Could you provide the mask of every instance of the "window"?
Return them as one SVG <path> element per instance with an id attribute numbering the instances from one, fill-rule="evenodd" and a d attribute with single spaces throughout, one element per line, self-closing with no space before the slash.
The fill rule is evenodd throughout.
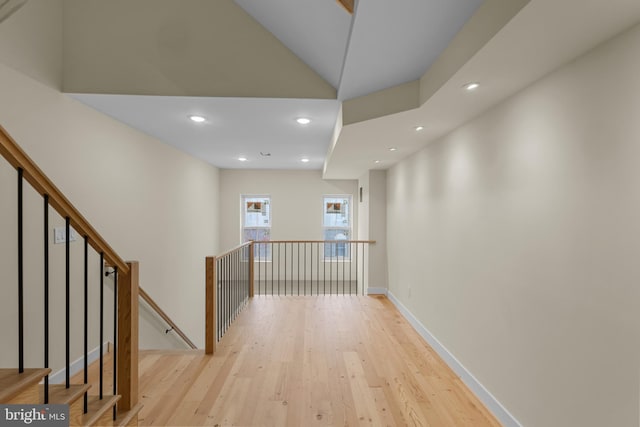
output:
<path id="1" fill-rule="evenodd" d="M 332 241 L 339 240 L 351 240 L 351 195 L 335 195 L 333 196 L 324 196 L 323 201 L 323 239 Z M 345 260 L 350 259 L 350 245 L 346 243 L 335 243 L 331 244 L 326 244 L 324 250 L 324 258 L 336 258 Z"/>
<path id="2" fill-rule="evenodd" d="M 242 243 L 252 240 L 257 242 L 270 240 L 271 222 L 271 205 L 269 196 L 242 196 Z M 256 260 L 271 260 L 271 245 L 265 244 L 256 244 L 254 247 L 254 256 Z"/>

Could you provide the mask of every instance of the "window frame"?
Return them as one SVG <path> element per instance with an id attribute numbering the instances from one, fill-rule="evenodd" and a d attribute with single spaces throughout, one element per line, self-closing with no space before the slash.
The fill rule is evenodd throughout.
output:
<path id="1" fill-rule="evenodd" d="M 321 221 L 322 229 L 322 239 L 326 241 L 326 230 L 347 230 L 348 240 L 353 240 L 353 195 L 349 194 L 324 194 L 322 197 L 322 217 Z M 325 225 L 325 211 L 328 197 L 330 199 L 338 199 L 347 200 L 348 212 L 348 226 L 329 226 Z M 344 255 L 342 257 L 338 256 L 326 256 L 326 250 L 323 250 L 322 258 L 324 262 L 351 262 L 351 257 L 350 244 L 347 247 L 348 256 Z"/>
<path id="2" fill-rule="evenodd" d="M 269 239 L 263 241 L 270 241 L 271 235 L 273 214 L 272 209 L 273 205 L 271 195 L 267 194 L 241 194 L 240 201 L 240 213 L 241 217 L 240 238 L 241 244 L 246 243 L 245 238 L 246 230 L 268 230 L 268 235 Z M 246 219 L 247 212 L 246 208 L 247 199 L 259 199 L 268 200 L 269 209 L 268 210 L 268 216 L 269 226 L 246 226 Z M 271 255 L 270 246 L 266 255 L 262 257 L 255 256 L 254 260 L 260 262 L 271 262 L 272 258 Z"/>

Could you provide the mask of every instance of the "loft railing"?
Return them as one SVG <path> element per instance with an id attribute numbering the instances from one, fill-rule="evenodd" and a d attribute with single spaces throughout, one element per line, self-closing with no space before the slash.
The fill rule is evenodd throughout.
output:
<path id="1" fill-rule="evenodd" d="M 205 351 L 208 355 L 214 352 L 216 344 L 222 337 L 253 294 L 252 285 L 253 263 L 249 261 L 253 258 L 252 243 L 248 242 L 220 255 L 206 258 L 206 311 L 205 334 Z"/>
<path id="2" fill-rule="evenodd" d="M 374 241 L 342 240 L 308 240 L 306 241 L 266 241 L 254 242 L 254 286 L 256 295 L 329 295 L 346 294 L 357 295 L 363 293 L 366 276 L 366 262 L 368 255 L 368 247 Z"/>
<path id="3" fill-rule="evenodd" d="M 340 240 L 324 241 L 314 240 L 282 241 L 261 241 L 249 242 L 219 256 L 206 258 L 206 302 L 205 353 L 210 354 L 215 353 L 215 347 L 240 312 L 254 295 L 308 296 L 319 295 L 361 295 L 365 292 L 369 245 L 376 243 L 369 240 Z"/>
<path id="4" fill-rule="evenodd" d="M 72 227 L 83 238 L 84 254 L 81 264 L 83 271 L 83 336 L 84 384 L 88 382 L 88 297 L 90 284 L 99 287 L 99 312 L 100 362 L 99 399 L 103 400 L 103 355 L 105 302 L 104 297 L 104 275 L 111 275 L 113 279 L 114 298 L 113 305 L 113 395 L 121 395 L 117 405 L 117 411 L 131 411 L 138 402 L 138 284 L 139 269 L 137 262 L 125 262 L 108 244 L 53 183 L 46 176 L 9 135 L 4 128 L 0 127 L 0 153 L 17 172 L 17 224 L 18 280 L 17 284 L 18 292 L 18 373 L 24 373 L 24 344 L 25 340 L 24 315 L 25 311 L 24 282 L 25 255 L 24 250 L 24 184 L 25 180 L 43 199 L 43 239 L 44 251 L 42 259 L 44 270 L 43 286 L 44 306 L 44 341 L 43 368 L 49 368 L 50 334 L 50 291 L 49 220 L 52 207 L 65 221 L 65 271 L 64 275 L 65 291 L 65 387 L 70 388 L 70 329 L 71 269 L 70 232 Z M 90 246 L 99 256 L 99 277 L 89 278 L 89 250 Z M 49 379 L 47 375 L 44 380 L 44 404 L 49 402 Z M 84 410 L 86 414 L 88 395 L 85 391 Z M 116 406 L 112 414 L 116 417 Z"/>

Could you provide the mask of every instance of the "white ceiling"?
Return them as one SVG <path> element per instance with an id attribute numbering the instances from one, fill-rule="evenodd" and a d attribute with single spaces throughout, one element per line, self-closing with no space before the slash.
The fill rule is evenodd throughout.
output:
<path id="1" fill-rule="evenodd" d="M 343 127 L 339 138 L 327 161 L 324 176 L 330 179 L 356 179 L 370 169 L 386 169 L 405 157 L 410 155 L 501 101 L 521 90 L 550 72 L 640 21 L 640 0 L 532 0 L 505 27 L 456 73 L 420 108 Z M 462 85 L 472 81 L 481 82 L 480 88 L 472 93 L 463 90 Z M 420 124 L 425 129 L 417 133 L 414 128 Z M 387 149 L 392 146 L 398 148 L 393 153 Z"/>
<path id="2" fill-rule="evenodd" d="M 161 140 L 179 149 L 219 167 L 227 169 L 241 168 L 260 169 L 321 169 L 323 165 L 340 106 L 337 100 L 261 99 L 193 97 L 145 96 L 89 94 L 68 94 L 74 98 L 114 118 Z M 189 115 L 201 115 L 208 120 L 203 123 L 195 123 L 189 119 Z M 297 117 L 309 117 L 313 122 L 302 126 L 295 121 Z M 239 162 L 239 156 L 247 157 L 247 162 Z M 302 157 L 309 158 L 308 164 L 301 162 Z M 264 157 L 260 152 L 272 154 Z"/>
<path id="3" fill-rule="evenodd" d="M 243 9 L 328 82 L 338 90 L 339 99 L 352 98 L 419 78 L 483 0 L 403 0 L 402 7 L 386 0 L 369 0 L 358 3 L 354 19 L 334 0 L 233 0 Z M 334 130 L 339 109 L 339 102 L 302 99 L 222 98 L 79 94 L 72 94 L 74 98 L 133 127 L 221 168 L 282 169 L 322 169 Z M 194 125 L 185 118 L 195 111 L 211 118 L 205 125 Z M 293 121 L 297 116 L 308 116 L 314 121 L 303 129 Z M 250 160 L 241 164 L 237 159 L 241 154 Z M 305 164 L 300 162 L 301 156 L 308 156 L 311 161 Z M 268 158 L 260 156 L 260 151 L 272 153 Z"/>
<path id="4" fill-rule="evenodd" d="M 338 98 L 343 101 L 418 79 L 422 76 L 481 4 L 483 0 L 405 0 L 401 2 L 385 0 L 368 0 L 358 2 L 341 82 L 338 91 Z"/>
<path id="5" fill-rule="evenodd" d="M 119 95 L 72 95 L 77 99 L 124 122 L 221 168 L 321 169 L 325 165 L 325 178 L 354 180 L 370 169 L 387 168 L 567 62 L 640 20 L 640 0 L 531 0 L 529 4 L 458 71 L 419 109 L 344 126 L 325 163 L 340 106 L 338 101 L 286 99 L 154 97 Z M 347 99 L 419 78 L 480 4 L 482 0 L 404 0 L 401 4 L 384 0 L 358 1 L 354 20 L 333 0 L 272 0 L 268 1 L 234 0 L 318 73 L 338 89 L 338 99 Z M 211 120 L 199 127 L 185 119 L 191 113 L 201 113 Z M 476 92 L 466 93 L 460 87 L 468 81 L 480 81 L 482 85 Z M 315 120 L 305 128 L 296 125 L 294 118 L 305 115 Z M 247 155 L 249 162 L 237 162 L 238 155 Z M 413 128 L 424 124 L 425 131 L 416 134 Z M 310 156 L 309 164 L 300 164 L 301 156 Z M 260 151 L 273 154 L 268 158 L 260 157 Z M 399 148 L 394 152 L 387 151 L 390 146 Z"/>
<path id="6" fill-rule="evenodd" d="M 233 0 L 242 8 L 330 84 L 335 88 L 339 86 L 343 63 L 351 26 L 351 16 L 334 0 L 272 0 L 266 1 L 244 0 Z"/>

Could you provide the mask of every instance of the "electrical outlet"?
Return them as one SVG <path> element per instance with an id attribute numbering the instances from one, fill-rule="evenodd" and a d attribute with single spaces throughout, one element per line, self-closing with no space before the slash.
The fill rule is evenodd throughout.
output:
<path id="1" fill-rule="evenodd" d="M 59 244 L 66 243 L 66 227 L 55 227 L 54 230 L 54 244 Z M 77 240 L 77 232 L 72 228 L 70 228 L 70 240 L 68 241 L 72 242 Z"/>

